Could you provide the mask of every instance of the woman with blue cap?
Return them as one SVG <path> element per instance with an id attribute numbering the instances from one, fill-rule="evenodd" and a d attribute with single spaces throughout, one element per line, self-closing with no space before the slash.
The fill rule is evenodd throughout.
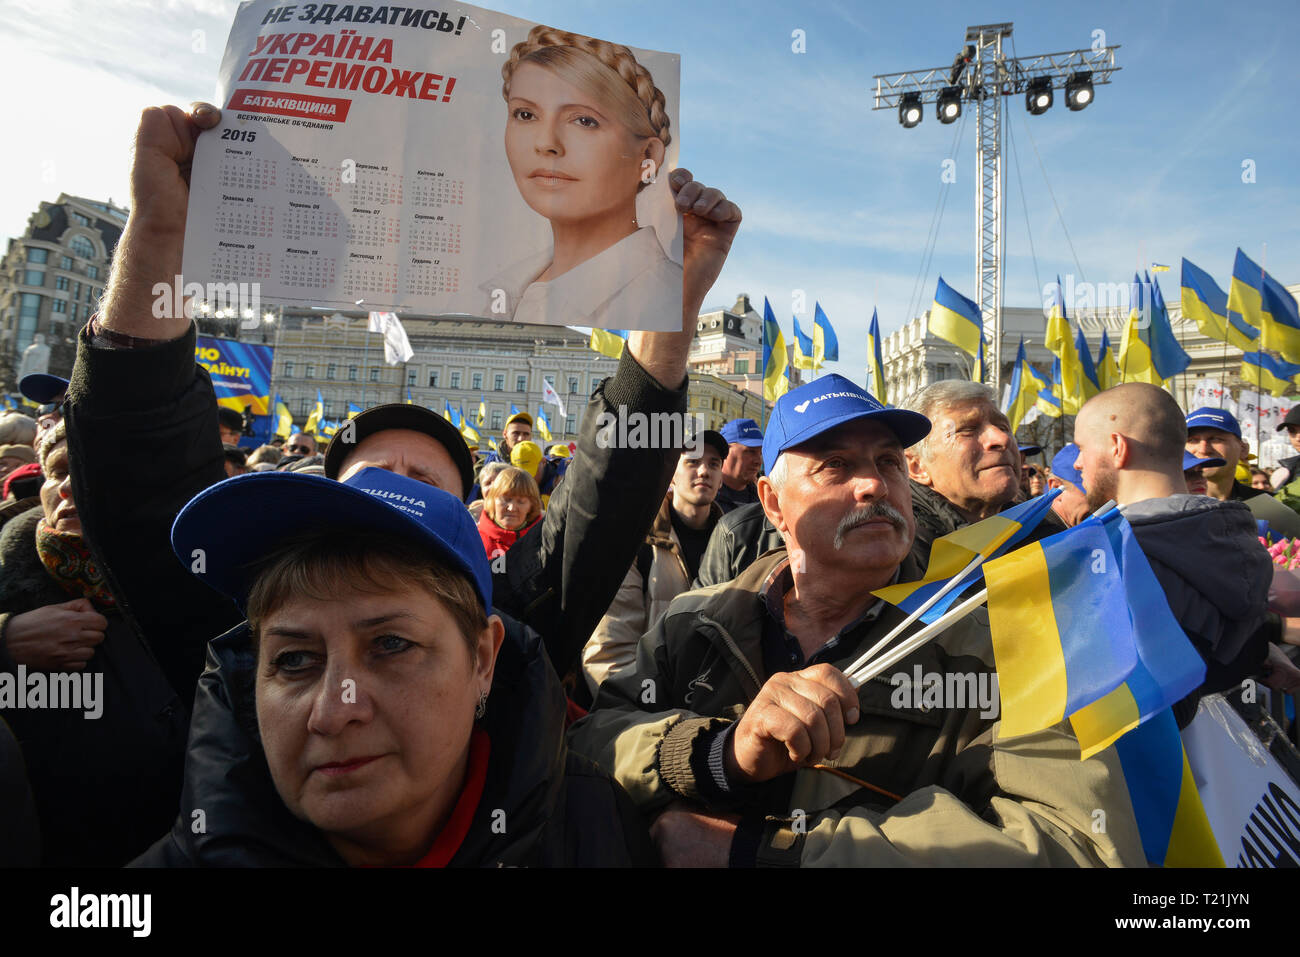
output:
<path id="1" fill-rule="evenodd" d="M 384 470 L 369 467 L 343 482 L 292 473 L 256 473 L 231 479 L 201 492 L 179 513 L 171 534 L 175 553 L 195 575 L 234 601 L 247 615 L 246 623 L 210 643 L 208 664 L 196 697 L 180 814 L 174 830 L 136 862 L 145 865 L 453 866 L 612 865 L 654 862 L 644 826 L 623 793 L 608 777 L 565 751 L 563 692 L 535 633 L 491 613 L 491 572 L 474 522 L 454 495 Z"/>

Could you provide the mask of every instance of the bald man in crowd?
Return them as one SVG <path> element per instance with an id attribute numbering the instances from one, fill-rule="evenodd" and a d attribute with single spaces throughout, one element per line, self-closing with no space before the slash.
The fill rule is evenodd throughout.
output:
<path id="1" fill-rule="evenodd" d="M 1208 666 L 1205 684 L 1174 706 L 1180 727 L 1191 721 L 1201 695 L 1227 689 L 1268 666 L 1271 643 L 1281 639 L 1281 621 L 1266 608 L 1274 564 L 1258 541 L 1254 516 L 1244 503 L 1188 494 L 1183 465 L 1187 421 L 1171 394 L 1149 384 L 1129 383 L 1108 390 L 1086 402 L 1075 422 L 1075 439 L 1080 451 L 1077 462 L 1091 510 L 1113 499 L 1121 508 L 1169 601 L 1169 607 Z"/>

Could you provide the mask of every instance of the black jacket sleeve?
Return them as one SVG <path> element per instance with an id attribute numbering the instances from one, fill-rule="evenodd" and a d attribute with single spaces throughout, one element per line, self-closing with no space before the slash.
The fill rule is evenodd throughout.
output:
<path id="1" fill-rule="evenodd" d="M 616 594 L 664 499 L 683 444 L 681 432 L 686 406 L 687 380 L 675 389 L 665 389 L 625 351 L 615 375 L 602 382 L 591 397 L 581 424 L 577 450 L 563 480 L 551 498 L 543 520 L 508 551 L 505 572 L 494 575 L 494 605 L 535 629 L 541 635 L 556 671 L 564 677 L 577 663 L 580 652 Z M 648 441 L 635 448 L 624 447 L 617 424 L 621 412 L 629 423 L 638 413 L 652 423 L 677 422 L 673 428 L 645 428 L 642 434 L 658 439 L 674 434 L 675 442 Z"/>
<path id="2" fill-rule="evenodd" d="M 194 361 L 195 333 L 193 328 L 182 338 L 146 348 L 115 350 L 91 346 L 83 329 L 65 407 L 74 496 L 85 538 L 98 559 L 124 615 L 131 622 L 188 708 L 193 702 L 196 682 L 203 671 L 207 641 L 243 620 L 235 605 L 191 575 L 171 550 L 170 530 L 177 513 L 195 494 L 226 477 L 213 388 L 207 372 Z"/>

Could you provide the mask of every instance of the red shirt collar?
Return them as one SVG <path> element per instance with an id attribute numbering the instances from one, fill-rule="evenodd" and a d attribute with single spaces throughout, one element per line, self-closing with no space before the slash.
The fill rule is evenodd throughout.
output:
<path id="1" fill-rule="evenodd" d="M 472 733 L 464 786 L 447 822 L 438 835 L 428 852 L 415 866 L 422 868 L 445 868 L 459 849 L 468 833 L 485 786 L 490 750 L 490 740 L 486 732 L 476 727 Z"/>

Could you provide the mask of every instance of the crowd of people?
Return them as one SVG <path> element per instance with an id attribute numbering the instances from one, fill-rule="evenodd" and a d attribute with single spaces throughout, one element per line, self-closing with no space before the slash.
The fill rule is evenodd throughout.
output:
<path id="1" fill-rule="evenodd" d="M 686 244 L 680 332 L 631 332 L 617 370 L 591 394 L 575 446 L 541 447 L 524 412 L 510 419 L 497 451 L 479 456 L 444 417 L 407 403 L 367 408 L 323 446 L 303 432 L 247 453 L 205 370 L 194 362 L 195 330 L 186 315 L 156 315 L 152 287 L 179 273 L 192 145 L 217 110 L 148 109 L 136 136 L 133 207 L 101 310 L 82 331 L 71 380 L 29 376 L 20 387 L 41 409 L 0 419 L 0 673 L 94 678 L 94 710 L 8 704 L 0 708 L 0 859 L 22 865 L 572 866 L 933 865 L 1145 866 L 1134 804 L 1112 747 L 1082 762 L 1069 723 L 1015 738 L 1000 736 L 997 716 L 974 705 L 900 704 L 889 680 L 851 684 L 845 668 L 907 617 L 872 592 L 924 577 L 933 542 L 1054 488 L 1060 491 L 1032 539 L 1059 533 L 1113 501 L 1124 511 L 1177 619 L 1206 665 L 1206 681 L 1174 709 L 1185 725 L 1201 697 L 1255 679 L 1294 693 L 1300 676 L 1286 649 L 1300 644 L 1300 611 L 1280 599 L 1252 501 L 1292 489 L 1299 455 L 1257 488 L 1235 477 L 1249 451 L 1232 416 L 1217 408 L 1184 413 L 1164 390 L 1123 384 L 1089 400 L 1076 419 L 1074 440 L 1038 467 L 1017 443 L 991 389 L 978 383 L 936 382 L 895 409 L 840 375 L 823 375 L 779 398 L 764 423 L 740 419 L 667 448 L 597 440 L 600 418 L 686 414 L 687 357 L 698 313 L 741 224 L 739 207 L 680 168 L 669 177 Z M 987 614 L 976 610 L 900 661 L 897 671 L 990 677 L 996 670 Z M 1300 453 L 1300 412 L 1284 424 Z"/>

